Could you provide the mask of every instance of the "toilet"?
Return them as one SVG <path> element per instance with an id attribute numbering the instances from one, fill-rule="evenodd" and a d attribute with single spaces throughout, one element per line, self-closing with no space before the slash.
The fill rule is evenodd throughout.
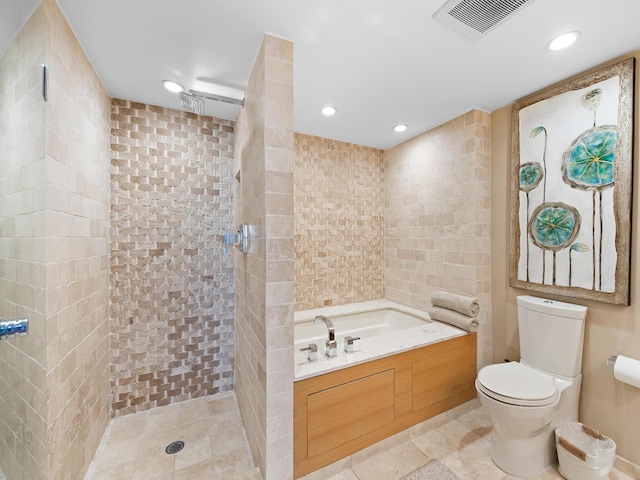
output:
<path id="1" fill-rule="evenodd" d="M 519 362 L 509 362 L 485 366 L 478 373 L 475 384 L 481 404 L 489 414 L 493 428 L 491 443 L 491 458 L 498 467 L 509 475 L 522 478 L 536 476 L 557 461 L 554 433 L 556 427 L 570 421 L 578 421 L 578 406 L 582 376 L 581 371 L 586 307 L 529 296 L 517 296 L 521 358 Z"/>

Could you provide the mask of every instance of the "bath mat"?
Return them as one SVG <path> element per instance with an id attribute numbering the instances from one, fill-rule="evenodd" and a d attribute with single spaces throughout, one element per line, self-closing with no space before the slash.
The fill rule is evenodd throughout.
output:
<path id="1" fill-rule="evenodd" d="M 433 460 L 410 473 L 402 478 L 401 480 L 462 480 L 454 473 L 444 464 L 437 460 Z"/>

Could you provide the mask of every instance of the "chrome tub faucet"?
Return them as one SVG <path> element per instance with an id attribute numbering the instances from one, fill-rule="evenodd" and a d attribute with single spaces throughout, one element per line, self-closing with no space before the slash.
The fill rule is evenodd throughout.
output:
<path id="1" fill-rule="evenodd" d="M 335 339 L 335 329 L 333 324 L 331 320 L 321 314 L 315 317 L 314 323 L 318 324 L 323 322 L 327 326 L 328 332 L 328 338 L 326 341 L 326 348 L 325 352 L 326 356 L 331 357 L 337 356 L 337 342 Z"/>

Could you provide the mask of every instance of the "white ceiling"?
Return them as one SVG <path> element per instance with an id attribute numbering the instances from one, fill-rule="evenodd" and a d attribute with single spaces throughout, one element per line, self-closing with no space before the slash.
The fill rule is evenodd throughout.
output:
<path id="1" fill-rule="evenodd" d="M 640 49 L 640 0 L 537 0 L 478 41 L 470 41 L 431 19 L 443 0 L 57 0 L 110 96 L 180 109 L 177 96 L 162 89 L 161 79 L 174 79 L 188 88 L 231 96 L 241 96 L 265 32 L 294 42 L 295 131 L 386 149 L 476 107 L 491 112 L 544 87 L 616 57 Z M 4 50 L 38 0 L 0 0 L 0 50 Z M 557 34 L 574 30 L 582 32 L 579 42 L 565 51 L 551 52 L 544 47 Z M 206 114 L 234 120 L 238 107 L 207 100 Z M 328 103 L 338 107 L 338 113 L 332 118 L 322 117 L 319 109 Z M 400 135 L 392 131 L 392 125 L 406 122 L 410 128 Z"/>

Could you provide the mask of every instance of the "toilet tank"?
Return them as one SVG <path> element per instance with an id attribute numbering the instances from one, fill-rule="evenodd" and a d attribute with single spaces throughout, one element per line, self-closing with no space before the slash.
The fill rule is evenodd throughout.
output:
<path id="1" fill-rule="evenodd" d="M 553 374 L 557 374 L 567 377 L 574 377 L 581 373 L 584 332 L 584 323 L 588 307 L 530 296 L 517 296 L 520 349 L 521 353 L 521 359 L 533 366 Z"/>

